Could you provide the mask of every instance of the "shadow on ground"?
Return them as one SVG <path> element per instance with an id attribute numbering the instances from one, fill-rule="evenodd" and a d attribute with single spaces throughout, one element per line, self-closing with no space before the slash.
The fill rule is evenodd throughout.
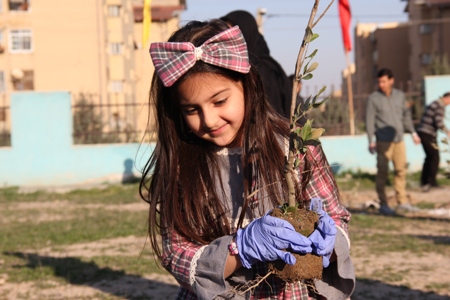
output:
<path id="1" fill-rule="evenodd" d="M 129 299 L 174 299 L 179 286 L 175 285 L 169 284 L 157 280 L 152 280 L 135 275 L 127 274 L 121 270 L 114 270 L 107 267 L 101 268 L 96 264 L 92 262 L 84 262 L 77 258 L 73 257 L 56 257 L 42 256 L 34 253 L 12 252 L 6 252 L 3 254 L 17 257 L 25 260 L 28 264 L 15 266 L 15 268 L 22 268 L 37 269 L 45 267 L 50 267 L 53 271 L 54 276 L 62 278 L 71 284 L 88 286 L 108 294 Z"/>
<path id="2" fill-rule="evenodd" d="M 3 254 L 14 256 L 25 260 L 28 264 L 21 266 L 15 266 L 15 268 L 25 268 L 36 269 L 44 267 L 49 267 L 53 269 L 54 275 L 62 278 L 72 285 L 82 285 L 90 287 L 111 295 L 128 299 L 174 299 L 179 286 L 165 283 L 157 280 L 150 280 L 139 276 L 127 274 L 123 271 L 114 270 L 107 267 L 103 268 L 99 268 L 95 263 L 89 262 L 84 262 L 77 258 L 72 257 L 58 258 L 20 252 L 8 252 Z M 441 295 L 431 292 L 425 292 L 409 288 L 405 286 L 396 286 L 387 284 L 380 281 L 364 279 L 358 278 L 355 291 L 351 298 L 352 300 L 383 299 L 434 300 L 449 300 L 450 297 Z"/>
<path id="3" fill-rule="evenodd" d="M 380 281 L 375 280 L 361 279 L 357 278 L 356 288 L 351 298 L 353 300 L 369 300 L 386 299 L 429 300 L 449 300 L 450 298 L 449 296 L 440 295 L 433 292 L 424 292 L 419 290 L 415 290 L 405 286 L 396 286 L 387 284 Z"/>

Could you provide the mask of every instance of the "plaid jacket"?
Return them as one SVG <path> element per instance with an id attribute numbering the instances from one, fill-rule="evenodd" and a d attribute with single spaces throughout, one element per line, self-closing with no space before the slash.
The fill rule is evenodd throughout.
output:
<path id="1" fill-rule="evenodd" d="M 162 265 L 174 276 L 181 286 L 175 299 L 211 299 L 216 296 L 215 292 L 223 291 L 224 285 L 219 283 L 226 283 L 232 276 L 228 280 L 223 279 L 223 269 L 218 268 L 216 274 L 211 270 L 207 272 L 211 278 L 204 278 L 205 271 L 200 276 L 196 270 L 200 258 L 214 260 L 214 252 L 219 256 L 220 249 L 228 244 L 232 236 L 219 238 L 217 242 L 221 248 L 214 248 L 213 254 L 203 254 L 214 245 L 203 246 L 187 240 L 175 232 L 163 234 L 163 252 Z M 305 199 L 319 197 L 323 199 L 324 209 L 333 219 L 340 230 L 348 240 L 347 224 L 350 220 L 351 214 L 339 203 L 337 187 L 333 183 L 333 175 L 328 165 L 321 165 L 312 169 L 311 179 L 307 185 Z M 316 299 L 316 295 L 308 291 L 307 287 L 299 282 L 292 284 L 286 284 L 277 278 L 270 276 L 265 282 L 260 284 L 251 294 L 239 295 L 231 293 L 221 296 L 217 296 L 217 299 Z M 309 146 L 308 152 L 316 162 L 321 161 L 324 155 L 321 147 Z M 267 266 L 263 262 L 254 265 L 251 271 L 253 278 L 258 274 L 263 275 L 267 273 Z M 223 256 L 221 260 L 226 260 L 227 250 L 223 249 Z M 211 282 L 214 281 L 220 282 L 217 284 Z M 220 263 L 215 263 L 211 268 Z M 302 174 L 300 169 L 298 174 Z"/>

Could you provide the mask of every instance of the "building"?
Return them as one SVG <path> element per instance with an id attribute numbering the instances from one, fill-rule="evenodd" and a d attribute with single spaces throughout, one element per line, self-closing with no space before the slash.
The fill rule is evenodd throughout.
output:
<path id="1" fill-rule="evenodd" d="M 355 28 L 355 62 L 356 66 L 355 79 L 355 94 L 368 94 L 376 88 L 376 74 L 378 69 L 385 67 L 392 69 L 395 77 L 396 87 L 406 92 L 421 91 L 423 76 L 428 75 L 450 72 L 450 67 L 444 67 L 450 60 L 450 39 L 446 38 L 450 35 L 450 0 L 401 0 L 407 2 L 404 10 L 408 12 L 409 20 L 404 23 L 374 24 L 358 24 Z"/>
<path id="2" fill-rule="evenodd" d="M 405 10 L 408 14 L 409 18 L 409 37 L 411 52 L 409 59 L 409 66 L 411 74 L 411 80 L 414 82 L 422 81 L 423 75 L 442 75 L 443 73 L 450 74 L 450 68 L 448 64 L 450 61 L 450 26 L 450 0 L 402 0 L 407 2 Z M 446 64 L 448 65 L 443 67 L 447 70 L 442 70 L 435 65 L 441 65 Z"/>
<path id="3" fill-rule="evenodd" d="M 368 24 L 357 24 L 355 28 L 355 74 L 354 93 L 357 95 L 368 95 L 376 89 L 377 81 L 377 71 L 382 68 L 389 68 L 393 70 L 395 78 L 396 88 L 405 89 L 411 77 L 409 69 L 409 59 L 411 50 L 409 46 L 408 35 L 409 26 L 399 23 L 391 23 L 379 24 L 370 23 Z"/>
<path id="4" fill-rule="evenodd" d="M 141 134 L 147 123 L 147 112 L 146 106 L 153 69 L 148 52 L 148 45 L 153 41 L 166 40 L 177 27 L 179 20 L 179 14 L 185 7 L 185 0 L 153 0 L 150 13 L 151 19 L 149 38 L 144 45 L 142 41 L 143 29 L 143 0 L 0 0 L 0 132 L 8 130 L 8 116 L 9 94 L 18 91 L 44 91 L 66 90 L 72 92 L 74 105 L 80 104 L 81 98 L 96 106 L 95 116 L 100 119 L 101 129 L 107 132 L 133 132 L 136 141 L 136 135 Z M 130 134 L 118 136 L 112 141 L 122 142 L 131 140 Z M 93 109 L 93 105 L 86 108 Z"/>

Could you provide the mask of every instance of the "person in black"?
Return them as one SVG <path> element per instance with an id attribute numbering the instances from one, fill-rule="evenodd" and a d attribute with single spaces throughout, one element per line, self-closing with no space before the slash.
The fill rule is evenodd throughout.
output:
<path id="1" fill-rule="evenodd" d="M 264 91 L 268 98 L 269 103 L 279 114 L 285 117 L 289 117 L 292 91 L 291 90 L 292 84 L 290 83 L 286 74 L 278 62 L 270 56 L 270 51 L 264 38 L 259 32 L 257 24 L 253 15 L 246 11 L 237 10 L 229 13 L 221 18 L 231 26 L 238 25 L 246 41 L 250 60 L 253 66 L 255 66 L 262 79 L 264 87 Z"/>
<path id="2" fill-rule="evenodd" d="M 443 96 L 426 107 L 417 130 L 424 150 L 426 155 L 421 176 L 421 181 L 422 191 L 427 192 L 433 187 L 438 187 L 436 179 L 438 171 L 440 158 L 439 154 L 439 150 L 437 147 L 437 131 L 440 130 L 444 131 L 449 138 L 450 132 L 445 126 L 444 123 L 445 108 L 450 102 L 450 92 L 446 92 Z"/>

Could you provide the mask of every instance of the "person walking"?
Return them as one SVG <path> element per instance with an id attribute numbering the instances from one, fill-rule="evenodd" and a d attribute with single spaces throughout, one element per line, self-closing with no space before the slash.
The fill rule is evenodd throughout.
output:
<path id="1" fill-rule="evenodd" d="M 369 141 L 369 151 L 373 154 L 377 153 L 377 164 L 376 189 L 380 203 L 379 213 L 386 215 L 392 215 L 398 210 L 411 210 L 414 208 L 407 202 L 406 187 L 406 151 L 403 136 L 405 132 L 411 133 L 415 144 L 420 144 L 420 138 L 415 131 L 412 121 L 410 109 L 407 107 L 404 93 L 397 89 L 393 88 L 394 82 L 393 72 L 389 69 L 385 68 L 380 70 L 377 75 L 378 89 L 369 96 L 366 108 L 366 129 Z M 395 172 L 394 181 L 394 187 L 396 195 L 397 206 L 395 211 L 388 206 L 385 188 L 388 174 L 388 165 L 391 160 L 393 163 Z M 374 142 L 374 135 L 376 139 Z"/>
<path id="2" fill-rule="evenodd" d="M 424 162 L 421 175 L 421 183 L 422 191 L 427 192 L 433 187 L 439 187 L 436 178 L 438 171 L 440 158 L 439 154 L 439 150 L 437 147 L 437 131 L 442 130 L 450 138 L 450 131 L 445 127 L 444 122 L 445 106 L 450 105 L 450 92 L 447 92 L 441 97 L 426 107 L 417 130 L 426 156 Z"/>

